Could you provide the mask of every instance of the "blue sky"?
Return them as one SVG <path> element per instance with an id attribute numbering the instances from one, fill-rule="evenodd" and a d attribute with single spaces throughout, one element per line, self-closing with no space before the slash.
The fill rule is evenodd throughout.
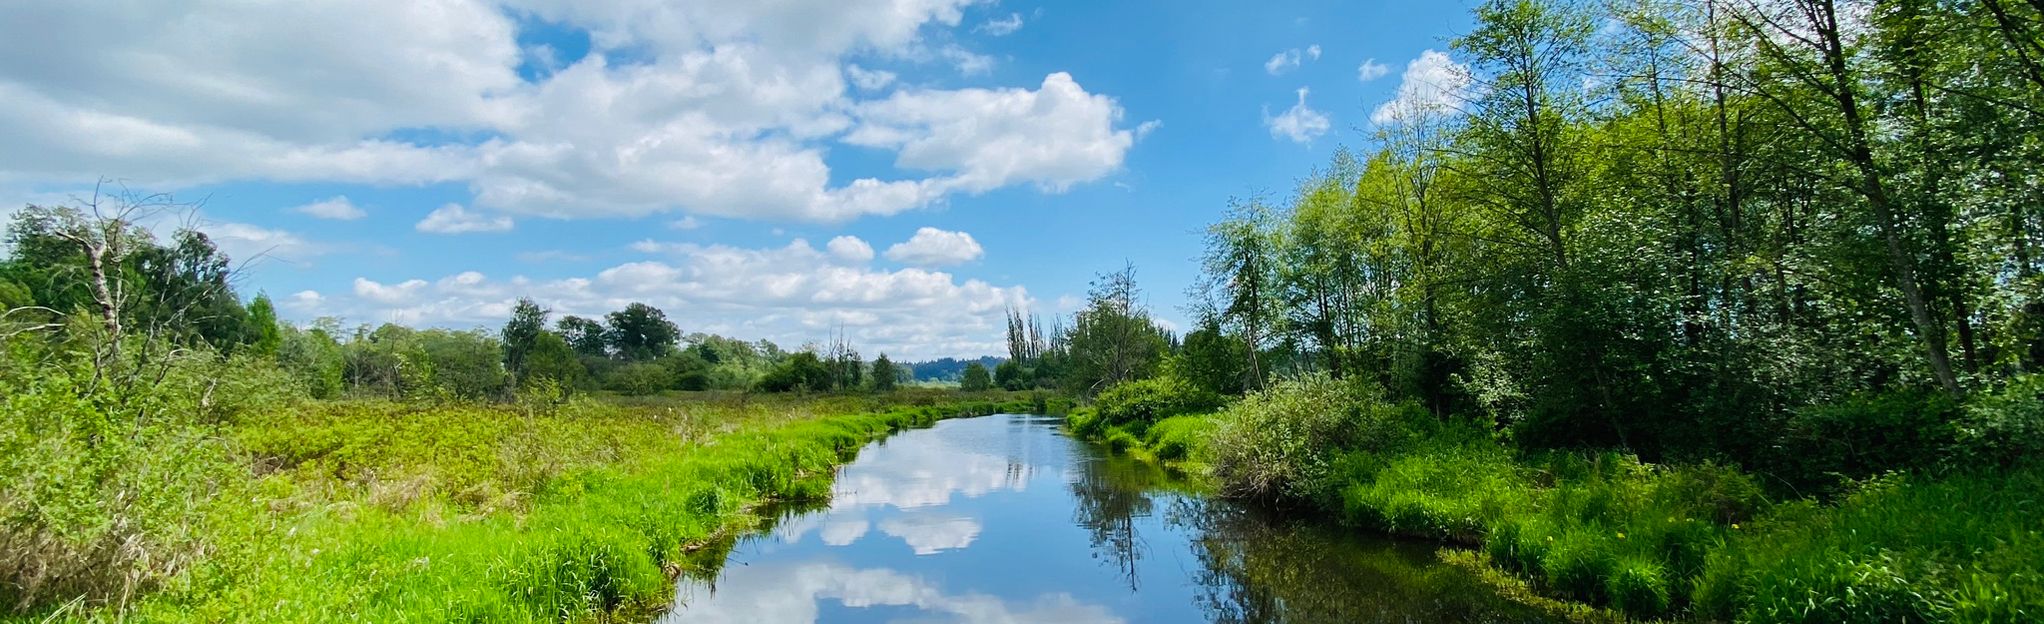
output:
<path id="1" fill-rule="evenodd" d="M 230 254 L 249 259 L 242 289 L 276 297 L 288 318 L 468 327 L 499 324 L 512 299 L 529 295 L 561 313 L 596 314 L 639 300 L 663 307 L 683 328 L 798 345 L 842 328 L 863 351 L 914 359 L 999 353 L 1004 307 L 1068 314 L 1094 274 L 1132 262 L 1158 316 L 1181 327 L 1202 226 L 1218 217 L 1230 197 L 1284 192 L 1340 145 L 1367 147 L 1374 116 L 1390 102 L 1437 98 L 1457 66 L 1439 51 L 1469 24 L 1464 2 L 975 2 L 968 0 L 851 0 L 783 3 L 523 0 L 396 0 L 276 3 L 196 2 L 11 3 L 0 9 L 0 133 L 0 210 L 63 201 L 102 177 L 199 204 L 195 215 Z"/>

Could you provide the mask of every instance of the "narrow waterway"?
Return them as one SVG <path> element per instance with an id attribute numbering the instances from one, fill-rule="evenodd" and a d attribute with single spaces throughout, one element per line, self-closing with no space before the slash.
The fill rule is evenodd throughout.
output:
<path id="1" fill-rule="evenodd" d="M 789 511 L 773 529 L 739 540 L 713 580 L 684 581 L 666 623 L 951 622 L 1050 622 L 1065 624 L 1124 622 L 1539 622 L 1540 615 L 1503 600 L 1460 569 L 1438 563 L 1431 545 L 1374 539 L 1311 521 L 1289 520 L 1187 490 L 1156 468 L 1065 437 L 1057 419 L 1019 414 L 946 421 L 875 443 L 839 473 L 832 501 L 822 508 Z"/>

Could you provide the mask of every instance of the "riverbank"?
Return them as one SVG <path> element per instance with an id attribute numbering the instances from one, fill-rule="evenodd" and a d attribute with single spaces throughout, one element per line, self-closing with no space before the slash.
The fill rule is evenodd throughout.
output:
<path id="1" fill-rule="evenodd" d="M 1692 617 L 1711 620 L 1840 622 L 1921 621 L 1975 622 L 2028 621 L 2044 613 L 2044 592 L 2034 580 L 2044 569 L 2044 521 L 2034 510 L 2044 499 L 2044 469 L 2032 464 L 2011 468 L 1899 473 L 1859 483 L 1829 501 L 1772 496 L 1746 471 L 1715 464 L 1655 465 L 1621 453 L 1518 453 L 1497 442 L 1484 426 L 1439 420 L 1412 406 L 1389 404 L 1324 379 L 1286 383 L 1211 414 L 1150 414 L 1162 419 L 1128 418 L 1119 404 L 1076 410 L 1068 420 L 1076 434 L 1176 467 L 1231 495 L 1310 509 L 1362 530 L 1434 540 L 1468 549 L 1452 557 L 1509 573 L 1539 595 L 1613 610 L 1635 618 Z"/>
<path id="2" fill-rule="evenodd" d="M 832 469 L 878 436 L 952 417 L 1040 409 L 1017 395 L 902 392 L 883 395 L 804 398 L 720 395 L 493 405 L 336 401 L 274 403 L 214 420 L 136 426 L 124 436 L 138 442 L 131 453 L 112 449 L 79 413 L 38 409 L 17 395 L 3 447 L 19 452 L 5 468 L 38 481 L 41 512 L 65 504 L 102 518 L 68 517 L 71 533 L 40 536 L 47 544 L 35 549 L 18 530 L 5 535 L 11 558 L 55 572 L 9 587 L 8 601 L 33 600 L 36 591 L 93 597 L 13 616 L 17 621 L 278 622 L 606 621 L 647 616 L 669 602 L 677 575 L 723 560 L 713 538 L 750 528 L 758 521 L 749 511 L 765 502 L 827 497 Z M 83 482 L 105 483 L 109 474 L 127 482 L 106 486 L 154 495 L 136 506 L 118 492 L 74 490 Z M 140 551 L 124 559 L 97 544 L 119 540 Z M 88 574 L 93 563 L 118 566 L 100 575 Z M 38 472 L 23 467 L 36 459 L 46 463 Z"/>

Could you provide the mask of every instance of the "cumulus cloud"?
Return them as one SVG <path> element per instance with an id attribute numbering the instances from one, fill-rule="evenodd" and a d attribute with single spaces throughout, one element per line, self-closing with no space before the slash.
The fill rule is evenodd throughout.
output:
<path id="1" fill-rule="evenodd" d="M 333 220 L 356 220 L 366 216 L 366 212 L 356 206 L 345 196 L 337 196 L 294 208 L 296 212 L 317 218 Z"/>
<path id="2" fill-rule="evenodd" d="M 956 191 L 975 193 L 1018 183 L 1032 183 L 1048 191 L 1061 192 L 1075 184 L 1097 180 L 1121 168 L 1124 156 L 1137 137 L 1132 131 L 1116 127 L 1124 113 L 1114 98 L 1086 92 L 1070 75 L 1061 72 L 1048 75 L 1037 89 L 900 90 L 887 99 L 861 104 L 857 110 L 858 123 L 844 139 L 852 144 L 897 150 L 896 166 L 907 169 L 951 173 L 900 189 L 886 188 L 897 183 L 875 183 L 875 194 L 906 193 L 923 196 Z"/>
<path id="3" fill-rule="evenodd" d="M 998 37 L 1009 35 L 1021 29 L 1023 25 L 1023 17 L 1018 13 L 1012 13 L 1004 18 L 988 19 L 974 30 Z"/>
<path id="4" fill-rule="evenodd" d="M 940 266 L 961 264 L 978 259 L 983 256 L 984 250 L 969 233 L 949 231 L 923 226 L 909 240 L 890 246 L 886 252 L 886 257 L 891 260 L 921 266 Z"/>
<path id="5" fill-rule="evenodd" d="M 1097 178 L 1118 166 L 1131 141 L 1110 98 L 1087 94 L 1065 75 L 1069 93 L 1104 103 L 1112 113 L 1081 129 L 1106 140 L 1036 146 L 1045 161 L 1072 159 L 1076 164 L 1033 178 L 1025 168 L 973 160 L 917 170 L 925 179 L 895 173 L 850 180 L 835 178 L 823 155 L 854 126 L 883 125 L 901 133 L 887 143 L 899 149 L 958 140 L 937 133 L 975 126 L 1057 128 L 1075 122 L 1066 109 L 976 109 L 995 118 L 924 126 L 883 115 L 891 107 L 859 98 L 898 82 L 892 73 L 848 65 L 850 53 L 900 59 L 920 55 L 970 74 L 987 73 L 995 60 L 925 31 L 959 27 L 969 0 L 849 0 L 829 3 L 516 0 L 316 0 L 253 7 L 231 0 L 119 5 L 109 0 L 0 4 L 0 119 L 0 181 L 42 185 L 88 181 L 108 170 L 157 189 L 234 180 L 394 184 L 465 183 L 474 194 L 470 206 L 504 214 L 560 217 L 635 216 L 672 212 L 754 219 L 831 221 L 910 210 L 991 185 L 1036 183 L 1052 189 Z M 578 59 L 518 43 L 520 21 L 527 18 L 589 33 L 592 50 Z M 1040 94 L 1039 90 L 919 91 L 919 98 L 959 101 L 988 94 Z M 519 76 L 521 66 L 543 69 L 531 80 Z M 1013 178 L 982 178 L 1013 169 Z M 904 164 L 928 160 L 903 153 Z"/>
<path id="6" fill-rule="evenodd" d="M 485 233 L 510 231 L 515 224 L 512 218 L 504 216 L 492 216 L 470 211 L 458 204 L 449 203 L 433 211 L 415 225 L 416 231 L 439 234 Z"/>
<path id="7" fill-rule="evenodd" d="M 1299 143 L 1307 143 L 1325 134 L 1331 128 L 1331 122 L 1325 114 L 1308 107 L 1306 100 L 1310 89 L 1302 87 L 1296 91 L 1297 101 L 1293 107 L 1274 117 L 1270 115 L 1267 106 L 1264 111 L 1264 122 L 1273 137 L 1286 139 Z"/>
<path id="8" fill-rule="evenodd" d="M 875 251 L 868 243 L 854 236 L 847 235 L 833 238 L 826 245 L 827 250 L 836 258 L 850 262 L 863 262 L 872 260 L 875 255 Z"/>
<path id="9" fill-rule="evenodd" d="M 1382 63 L 1373 58 L 1364 61 L 1358 68 L 1358 79 L 1362 82 L 1372 82 L 1389 74 L 1390 68 Z"/>
<path id="10" fill-rule="evenodd" d="M 377 280 L 366 277 L 355 279 L 352 297 L 328 296 L 322 314 L 421 325 L 460 326 L 501 324 L 518 297 L 530 296 L 559 314 L 599 315 L 638 301 L 665 309 L 687 332 L 703 331 L 750 339 L 764 338 L 791 347 L 818 339 L 841 326 L 862 352 L 885 353 L 900 359 L 992 354 L 1004 349 L 1000 332 L 1006 307 L 1029 308 L 1030 298 L 1021 286 L 1000 286 L 922 268 L 887 270 L 847 263 L 800 240 L 781 247 L 757 249 L 715 245 L 647 242 L 637 248 L 663 257 L 614 265 L 590 275 L 543 280 L 490 277 L 478 272 L 464 272 L 430 281 L 422 277 Z"/>
<path id="11" fill-rule="evenodd" d="M 1473 79 L 1468 67 L 1455 61 L 1445 53 L 1428 49 L 1407 65 L 1394 98 L 1375 109 L 1371 116 L 1372 123 L 1382 126 L 1396 124 L 1402 121 L 1430 116 L 1451 114 L 1459 109 L 1460 104 L 1470 97 L 1473 86 Z"/>

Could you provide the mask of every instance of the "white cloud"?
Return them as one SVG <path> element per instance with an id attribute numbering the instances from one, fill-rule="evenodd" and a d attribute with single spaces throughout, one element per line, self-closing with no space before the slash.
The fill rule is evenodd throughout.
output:
<path id="1" fill-rule="evenodd" d="M 265 260 L 277 260 L 296 263 L 335 251 L 331 246 L 310 241 L 292 232 L 242 223 L 224 222 L 202 224 L 198 227 L 220 250 L 237 263 L 258 263 Z"/>
<path id="2" fill-rule="evenodd" d="M 826 245 L 827 250 L 835 257 L 850 262 L 864 262 L 872 260 L 875 255 L 874 249 L 865 241 L 854 236 L 845 235 L 833 238 Z"/>
<path id="3" fill-rule="evenodd" d="M 502 232 L 512 230 L 515 224 L 512 218 L 505 216 L 493 216 L 467 210 L 459 204 L 449 203 L 433 211 L 415 225 L 417 231 L 429 233 L 448 234 Z"/>
<path id="4" fill-rule="evenodd" d="M 998 37 L 1009 35 L 1021 29 L 1023 25 L 1023 17 L 1018 13 L 1012 13 L 1005 18 L 995 19 L 988 19 L 974 30 Z"/>
<path id="5" fill-rule="evenodd" d="M 1283 138 L 1299 143 L 1307 143 L 1325 134 L 1331 127 L 1330 120 L 1326 115 L 1307 106 L 1306 99 L 1310 90 L 1302 87 L 1296 91 L 1297 101 L 1295 105 L 1281 114 L 1274 117 L 1270 115 L 1267 106 L 1264 111 L 1264 121 L 1274 138 Z"/>
<path id="6" fill-rule="evenodd" d="M 303 313 L 316 313 L 323 309 L 325 298 L 321 293 L 310 289 L 297 292 L 285 299 L 282 303 L 287 309 Z"/>
<path id="7" fill-rule="evenodd" d="M 1264 65 L 1266 72 L 1271 75 L 1279 75 L 1302 66 L 1302 61 L 1318 60 L 1323 52 L 1318 44 L 1308 46 L 1303 52 L 1297 48 L 1288 49 L 1274 54 Z"/>
<path id="8" fill-rule="evenodd" d="M 304 205 L 292 210 L 316 218 L 334 220 L 356 220 L 366 216 L 366 212 L 356 206 L 344 195 L 331 198 Z"/>
<path id="9" fill-rule="evenodd" d="M 1427 116 L 1451 114 L 1459 109 L 1460 104 L 1470 97 L 1473 86 L 1473 79 L 1467 66 L 1456 62 L 1445 53 L 1428 49 L 1407 65 L 1394 99 L 1378 107 L 1371 115 L 1371 122 L 1380 126 L 1399 123 L 1403 120 Z"/>
<path id="10" fill-rule="evenodd" d="M 871 193 L 877 201 L 900 196 L 923 199 L 954 191 L 977 193 L 1017 183 L 1031 183 L 1057 193 L 1075 184 L 1096 180 L 1119 169 L 1136 136 L 1131 131 L 1116 128 L 1124 113 L 1113 98 L 1087 92 L 1065 72 L 1047 75 L 1038 89 L 982 89 L 898 91 L 889 98 L 860 105 L 856 111 L 858 122 L 844 140 L 852 144 L 897 150 L 896 166 L 913 170 L 951 172 L 949 176 L 909 184 L 873 182 Z"/>
<path id="11" fill-rule="evenodd" d="M 1362 82 L 1371 82 L 1388 75 L 1390 71 L 1389 67 L 1379 62 L 1376 59 L 1372 58 L 1363 62 L 1358 68 L 1358 79 Z"/>
<path id="12" fill-rule="evenodd" d="M 353 281 L 353 293 L 358 297 L 373 303 L 391 305 L 411 303 L 429 284 L 423 280 L 413 279 L 396 284 L 388 285 L 358 277 Z"/>
<path id="13" fill-rule="evenodd" d="M 683 231 L 692 230 L 700 228 L 702 224 L 700 220 L 693 216 L 684 216 L 683 218 L 672 221 L 667 224 L 670 229 Z"/>
<path id="14" fill-rule="evenodd" d="M 886 270 L 846 263 L 799 240 L 779 248 L 753 249 L 716 245 L 646 243 L 645 250 L 669 257 L 619 264 L 585 276 L 544 280 L 491 278 L 471 271 L 434 280 L 406 279 L 393 283 L 356 278 L 352 297 L 329 296 L 320 313 L 360 319 L 455 327 L 501 324 L 518 297 L 530 296 L 559 314 L 600 315 L 636 301 L 661 307 L 687 331 L 703 331 L 750 339 L 768 339 L 790 347 L 817 340 L 841 326 L 864 354 L 885 353 L 902 360 L 998 353 L 1004 348 L 1001 336 L 1004 309 L 1030 307 L 1027 291 L 1019 286 L 1000 286 L 921 268 Z"/>
<path id="15" fill-rule="evenodd" d="M 589 260 L 587 256 L 562 250 L 541 250 L 517 253 L 516 257 L 519 261 L 534 264 L 543 264 L 557 262 L 577 262 Z"/>
<path id="16" fill-rule="evenodd" d="M 956 45 L 948 45 L 938 50 L 938 55 L 956 68 L 959 73 L 968 76 L 982 75 L 990 72 L 995 61 L 992 57 L 970 51 Z"/>
<path id="17" fill-rule="evenodd" d="M 909 240 L 889 247 L 886 252 L 886 257 L 892 260 L 920 266 L 939 266 L 960 264 L 976 260 L 983 256 L 984 250 L 969 233 L 949 231 L 923 226 Z"/>
<path id="18" fill-rule="evenodd" d="M 1114 112 L 1101 125 L 1081 127 L 1110 139 L 1080 147 L 1076 171 L 982 181 L 973 176 L 999 166 L 941 167 L 840 181 L 823 157 L 869 109 L 858 93 L 882 91 L 899 80 L 890 73 L 849 66 L 849 54 L 946 62 L 966 74 L 989 73 L 996 59 L 961 47 L 939 29 L 959 29 L 968 0 L 849 0 L 829 3 L 522 0 L 317 0 L 257 6 L 226 0 L 114 6 L 112 0 L 73 2 L 0 4 L 0 102 L 0 184 L 51 186 L 82 183 L 109 171 L 152 189 L 237 180 L 394 184 L 465 183 L 474 195 L 470 206 L 504 214 L 561 217 L 632 217 L 668 213 L 776 220 L 832 221 L 907 211 L 1002 184 L 1035 183 L 1053 190 L 1119 166 L 1127 144 L 1111 99 L 1092 95 Z M 578 60 L 516 42 L 522 18 L 590 32 L 592 50 Z M 949 141 L 941 127 L 880 121 L 904 133 L 889 143 L 897 148 Z M 997 117 L 977 121 L 959 114 L 950 128 L 1009 125 L 1032 116 L 1028 110 L 981 110 Z M 1039 92 L 1011 89 L 918 92 L 927 98 Z M 1037 119 L 1044 128 L 1061 128 L 1073 118 Z M 530 82 L 517 73 L 526 64 L 544 70 Z"/>
<path id="19" fill-rule="evenodd" d="M 870 70 L 855 64 L 846 65 L 846 73 L 852 84 L 860 89 L 868 91 L 877 91 L 883 89 L 897 80 L 898 76 L 894 72 L 882 70 Z"/>

